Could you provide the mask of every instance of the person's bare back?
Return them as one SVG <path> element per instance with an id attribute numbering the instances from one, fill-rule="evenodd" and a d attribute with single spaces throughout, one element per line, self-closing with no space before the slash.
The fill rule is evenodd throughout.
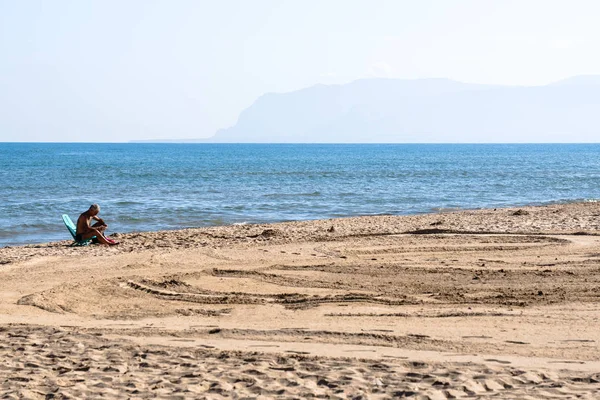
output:
<path id="1" fill-rule="evenodd" d="M 118 243 L 104 236 L 104 232 L 107 227 L 106 223 L 96 215 L 100 212 L 100 208 L 98 204 L 92 204 L 88 210 L 80 215 L 77 221 L 76 232 L 76 240 L 80 241 L 93 238 L 95 236 L 99 243 L 110 245 L 116 245 Z M 91 225 L 90 224 L 92 220 L 98 221 L 95 224 Z"/>

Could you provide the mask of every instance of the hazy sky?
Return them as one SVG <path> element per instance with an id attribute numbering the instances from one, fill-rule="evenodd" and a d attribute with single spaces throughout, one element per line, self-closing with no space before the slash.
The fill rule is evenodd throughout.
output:
<path id="1" fill-rule="evenodd" d="M 366 77 L 416 78 L 443 77 L 469 82 L 536 86 L 579 74 L 600 74 L 600 23 L 600 1 L 554 0 L 299 0 L 295 1 L 271 0 L 201 0 L 127 1 L 87 0 L 59 1 L 0 0 L 0 141 L 125 141 L 134 139 L 210 137 L 217 129 L 233 125 L 241 111 L 263 93 L 289 91 L 321 83 L 343 83 Z"/>

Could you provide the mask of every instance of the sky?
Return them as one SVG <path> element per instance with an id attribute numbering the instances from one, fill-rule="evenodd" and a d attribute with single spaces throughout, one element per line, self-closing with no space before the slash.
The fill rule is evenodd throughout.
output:
<path id="1" fill-rule="evenodd" d="M 370 77 L 409 79 L 440 77 L 466 82 L 514 85 L 543 85 L 573 76 L 600 74 L 599 29 L 600 2 L 593 0 L 273 0 L 165 0 L 155 1 L 71 0 L 0 0 L 0 141 L 69 142 L 119 142 L 144 139 L 182 139 L 210 137 L 219 129 L 234 125 L 240 113 L 264 93 L 292 91 L 318 84 L 339 84 Z"/>

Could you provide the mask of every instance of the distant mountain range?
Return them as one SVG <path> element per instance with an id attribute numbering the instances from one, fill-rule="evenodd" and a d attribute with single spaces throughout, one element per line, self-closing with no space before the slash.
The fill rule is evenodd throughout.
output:
<path id="1" fill-rule="evenodd" d="M 263 95 L 241 113 L 235 126 L 219 130 L 212 138 L 196 141 L 220 143 L 234 142 L 239 143 L 435 143 L 538 142 L 600 142 L 600 76 L 578 76 L 548 85 L 527 87 L 468 84 L 445 79 L 400 80 L 392 79 L 364 79 L 341 85 L 318 85 L 293 92 L 277 94 L 271 93 Z"/>

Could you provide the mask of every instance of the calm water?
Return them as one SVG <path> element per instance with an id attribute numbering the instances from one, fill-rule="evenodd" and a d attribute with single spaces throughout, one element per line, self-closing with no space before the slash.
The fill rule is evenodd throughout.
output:
<path id="1" fill-rule="evenodd" d="M 93 202 L 102 206 L 101 216 L 109 223 L 109 231 L 126 232 L 231 224 L 311 219 L 359 215 L 424 213 L 442 209 L 463 209 L 600 199 L 600 145 L 241 145 L 221 144 L 0 144 L 0 246 L 60 240 L 70 238 L 61 221 L 61 214 L 67 213 L 74 219 Z"/>

